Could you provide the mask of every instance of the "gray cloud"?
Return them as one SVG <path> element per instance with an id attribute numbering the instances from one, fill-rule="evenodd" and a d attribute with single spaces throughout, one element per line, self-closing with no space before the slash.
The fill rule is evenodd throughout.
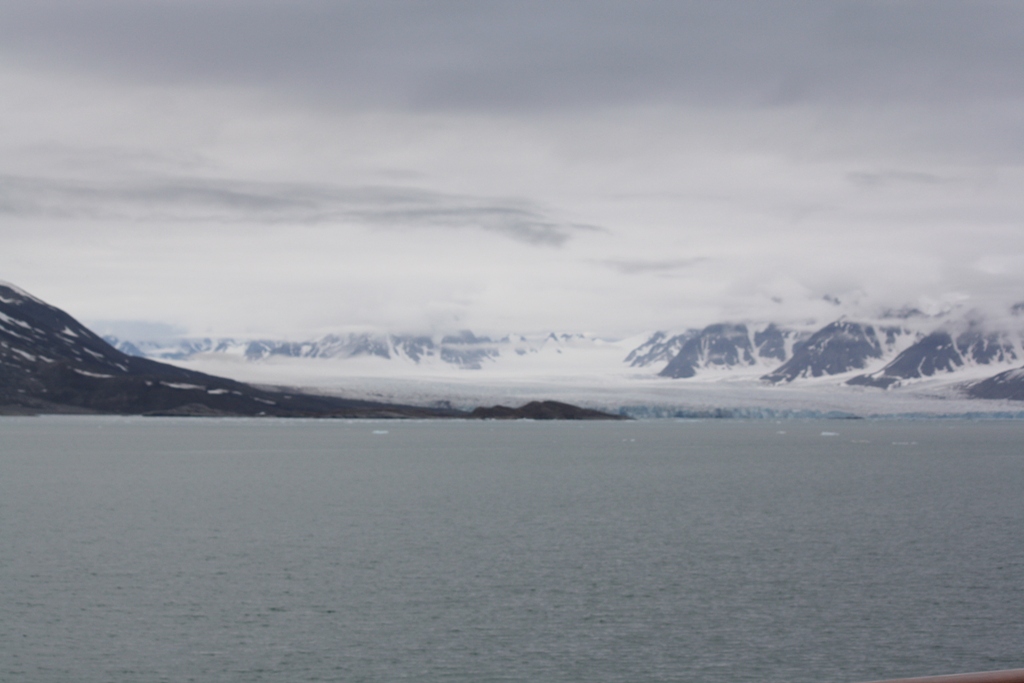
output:
<path id="1" fill-rule="evenodd" d="M 353 223 L 391 229 L 446 228 L 488 231 L 537 246 L 561 246 L 577 232 L 601 230 L 594 226 L 560 222 L 524 200 L 461 196 L 406 187 L 343 187 L 295 183 L 249 182 L 227 180 L 158 178 L 129 182 L 99 182 L 0 175 L 0 214 L 21 217 L 42 216 L 60 218 L 156 220 L 168 222 L 191 222 L 204 219 L 225 222 L 314 224 Z"/>
<path id="2" fill-rule="evenodd" d="M 957 182 L 953 179 L 932 173 L 915 171 L 881 171 L 877 172 L 852 172 L 847 174 L 847 179 L 854 185 L 867 188 L 882 187 L 888 187 L 894 185 L 939 185 Z"/>
<path id="3" fill-rule="evenodd" d="M 409 2 L 294 0 L 289 2 L 220 0 L 191 1 L 77 0 L 0 1 L 0 53 L 13 60 L 68 70 L 82 70 L 143 82 L 255 85 L 321 100 L 371 106 L 520 108 L 649 102 L 768 105 L 798 102 L 955 102 L 1018 98 L 1024 91 L 1024 4 L 999 0 L 922 0 L 903 2 L 848 0 L 739 0 L 727 2 L 660 0 L 485 3 L 460 0 Z"/>
<path id="4" fill-rule="evenodd" d="M 602 264 L 620 273 L 628 275 L 656 273 L 670 273 L 689 269 L 709 259 L 701 257 L 692 258 L 659 260 L 627 259 L 611 259 L 603 261 Z"/>

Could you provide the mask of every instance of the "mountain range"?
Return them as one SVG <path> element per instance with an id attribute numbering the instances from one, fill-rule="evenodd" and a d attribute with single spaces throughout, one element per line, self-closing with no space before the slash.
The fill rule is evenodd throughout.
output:
<path id="1" fill-rule="evenodd" d="M 264 339 L 208 338 L 184 338 L 167 340 L 121 339 L 112 335 L 104 335 L 105 341 L 126 354 L 166 361 L 185 361 L 199 357 L 220 355 L 255 362 L 278 359 L 329 359 L 336 360 L 369 359 L 392 361 L 404 366 L 433 367 L 448 367 L 467 370 L 479 370 L 490 364 L 510 356 L 524 357 L 541 352 L 561 353 L 568 348 L 577 348 L 602 344 L 603 340 L 583 334 L 508 335 L 498 338 L 474 335 L 471 331 L 466 330 L 440 336 L 362 332 L 343 334 L 329 334 L 314 340 L 292 341 Z"/>
<path id="2" fill-rule="evenodd" d="M 1024 361 L 1024 335 L 1017 326 L 1022 307 L 1018 307 L 998 325 L 975 312 L 931 317 L 915 313 L 864 321 L 841 318 L 820 326 L 791 327 L 774 323 L 725 322 L 674 332 L 660 331 L 626 340 L 609 340 L 586 334 L 514 334 L 497 338 L 476 335 L 469 331 L 440 336 L 369 333 L 332 334 L 306 341 L 215 339 L 185 339 L 161 341 L 106 339 L 126 353 L 183 364 L 226 357 L 255 364 L 296 359 L 314 359 L 350 365 L 358 374 L 403 374 L 480 371 L 485 375 L 545 374 L 550 375 L 577 374 L 655 377 L 679 381 L 748 381 L 777 386 L 812 382 L 891 390 L 934 378 L 962 384 L 962 395 L 978 398 L 1014 398 L 1019 381 L 1013 373 Z"/>
<path id="3" fill-rule="evenodd" d="M 0 414 L 89 413 L 207 416 L 342 417 L 347 418 L 428 418 L 451 417 L 561 419 L 605 419 L 618 417 L 554 401 L 535 401 L 519 408 L 496 406 L 469 413 L 445 407 L 428 407 L 358 400 L 279 389 L 260 388 L 236 381 L 121 352 L 63 311 L 12 285 L 0 283 Z"/>

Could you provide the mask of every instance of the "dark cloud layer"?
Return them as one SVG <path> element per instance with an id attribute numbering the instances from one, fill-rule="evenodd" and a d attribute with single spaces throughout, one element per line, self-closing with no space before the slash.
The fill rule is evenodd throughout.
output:
<path id="1" fill-rule="evenodd" d="M 600 230 L 596 227 L 560 222 L 524 200 L 459 196 L 415 188 L 397 187 L 340 187 L 327 185 L 204 179 L 155 178 L 106 182 L 0 175 L 0 214 L 18 218 L 45 217 L 64 219 L 158 221 L 167 223 L 203 221 L 266 224 L 360 224 L 385 229 L 409 229 L 432 228 L 488 231 L 537 246 L 562 246 L 575 232 Z"/>
<path id="2" fill-rule="evenodd" d="M 733 0 L 729 2 L 608 0 L 488 2 L 440 0 L 429 2 L 331 1 L 139 0 L 8 0 L 0 4 L 0 53 L 7 59 L 64 70 L 79 70 L 141 82 L 230 84 L 262 87 L 302 97 L 358 106 L 509 109 L 652 103 L 772 105 L 799 102 L 947 102 L 1017 98 L 1024 94 L 1024 5 L 1014 1 Z"/>

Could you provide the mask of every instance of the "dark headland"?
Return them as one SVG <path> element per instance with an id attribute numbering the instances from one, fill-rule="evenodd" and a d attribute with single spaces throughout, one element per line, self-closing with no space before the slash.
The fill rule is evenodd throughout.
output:
<path id="1" fill-rule="evenodd" d="M 367 401 L 259 387 L 126 354 L 118 350 L 63 311 L 11 285 L 0 283 L 0 415 L 99 414 L 209 417 L 401 418 L 412 419 L 443 418 L 565 420 L 624 419 L 620 416 L 552 401 L 531 402 L 519 408 L 496 406 L 468 411 Z"/>
<path id="2" fill-rule="evenodd" d="M 597 410 L 583 408 L 573 405 L 555 401 L 532 401 L 518 408 L 513 408 L 501 405 L 490 407 L 479 407 L 473 410 L 469 416 L 473 418 L 488 419 L 522 419 L 545 420 L 593 420 L 626 419 L 620 416 L 611 415 Z"/>

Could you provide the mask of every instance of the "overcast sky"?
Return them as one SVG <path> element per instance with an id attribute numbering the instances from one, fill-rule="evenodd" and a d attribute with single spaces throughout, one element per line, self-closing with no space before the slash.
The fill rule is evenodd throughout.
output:
<path id="1" fill-rule="evenodd" d="M 954 304 L 999 309 L 1024 298 L 1024 3 L 987 1 L 555 1 L 76 0 L 0 0 L 0 276 L 87 321 L 133 320 L 167 324 L 190 334 L 309 336 L 353 327 L 422 332 L 588 331 L 609 336 L 743 319 L 794 321 L 861 315 L 909 305 L 932 311 Z"/>

